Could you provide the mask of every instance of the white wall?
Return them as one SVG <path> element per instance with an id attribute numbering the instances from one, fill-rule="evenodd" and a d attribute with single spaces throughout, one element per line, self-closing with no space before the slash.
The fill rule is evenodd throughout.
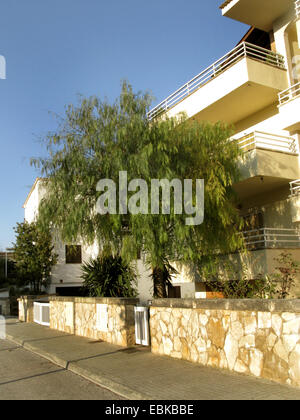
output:
<path id="1" fill-rule="evenodd" d="M 82 283 L 81 275 L 82 273 L 81 268 L 81 264 L 66 264 L 65 248 L 65 244 L 56 236 L 54 243 L 54 251 L 58 256 L 58 260 L 57 264 L 53 267 L 51 275 L 52 279 L 50 292 L 55 293 L 56 287 L 79 287 Z M 91 259 L 96 258 L 98 254 L 98 248 L 97 244 L 91 245 L 93 246 L 88 246 L 83 243 L 79 241 L 79 242 L 72 245 L 81 245 L 82 249 L 82 263 L 87 262 Z"/>
<path id="2" fill-rule="evenodd" d="M 138 276 L 138 283 L 137 287 L 138 291 L 138 297 L 140 298 L 141 304 L 146 304 L 149 299 L 150 301 L 153 297 L 153 281 L 151 275 L 151 270 L 149 270 L 142 259 L 140 259 L 135 262 Z"/>
<path id="3" fill-rule="evenodd" d="M 24 216 L 25 220 L 29 223 L 31 223 L 36 220 L 39 205 L 46 192 L 46 191 L 43 185 L 43 180 L 41 179 L 37 179 L 33 187 L 34 188 L 31 192 L 26 204 L 24 204 Z"/>

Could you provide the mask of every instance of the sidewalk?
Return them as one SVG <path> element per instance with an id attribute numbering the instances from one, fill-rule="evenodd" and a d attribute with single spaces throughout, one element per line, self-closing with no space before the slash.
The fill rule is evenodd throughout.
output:
<path id="1" fill-rule="evenodd" d="M 21 323 L 14 319 L 7 319 L 7 339 L 43 357 L 60 366 L 118 394 L 123 397 L 134 400 L 254 400 L 300 400 L 300 390 L 268 381 L 201 366 L 187 362 L 154 355 L 145 347 L 138 346 L 128 349 L 105 343 L 62 333 L 36 324 L 29 324 Z"/>

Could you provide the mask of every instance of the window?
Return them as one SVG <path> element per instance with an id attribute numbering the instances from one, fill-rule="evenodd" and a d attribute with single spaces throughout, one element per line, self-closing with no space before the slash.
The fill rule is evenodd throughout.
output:
<path id="1" fill-rule="evenodd" d="M 66 264 L 81 264 L 82 262 L 82 257 L 81 246 L 79 245 L 67 245 L 65 246 Z"/>
<path id="2" fill-rule="evenodd" d="M 168 298 L 181 298 L 181 288 L 180 286 L 176 286 L 168 285 Z"/>

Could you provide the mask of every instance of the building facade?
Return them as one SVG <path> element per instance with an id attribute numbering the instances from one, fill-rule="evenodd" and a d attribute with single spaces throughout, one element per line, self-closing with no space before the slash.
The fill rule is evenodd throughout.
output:
<path id="1" fill-rule="evenodd" d="M 300 178 L 299 155 L 300 133 L 300 1 L 288 0 L 228 0 L 220 6 L 223 16 L 249 25 L 250 29 L 239 43 L 230 51 L 192 79 L 151 110 L 149 114 L 150 120 L 165 111 L 171 118 L 185 111 L 189 119 L 214 122 L 221 121 L 233 125 L 235 131 L 232 140 L 237 142 L 245 153 L 244 160 L 241 165 L 242 180 L 234 186 L 239 198 L 239 211 L 246 221 L 245 239 L 249 253 L 245 256 L 233 255 L 229 258 L 239 265 L 243 263 L 247 268 L 249 278 L 254 278 L 258 275 L 272 272 L 276 266 L 274 259 L 284 250 L 289 252 L 295 260 L 300 261 Z M 202 282 L 196 279 L 194 292 L 197 297 L 208 297 L 209 293 Z M 300 278 L 294 292 L 294 296 L 300 297 Z M 188 277 L 180 275 L 179 282 L 188 281 Z"/>
<path id="2" fill-rule="evenodd" d="M 185 112 L 189 118 L 200 121 L 223 122 L 233 125 L 235 131 L 232 140 L 238 142 L 245 154 L 245 159 L 240 164 L 242 177 L 240 182 L 234 186 L 239 198 L 239 209 L 246 222 L 244 234 L 248 251 L 247 255 L 236 254 L 228 257 L 238 265 L 246 264 L 249 278 L 272 272 L 276 266 L 275 258 L 284 250 L 288 250 L 295 260 L 300 261 L 300 172 L 299 157 L 300 135 L 300 0 L 228 0 L 220 6 L 223 16 L 248 24 L 250 29 L 235 47 L 151 110 L 148 115 L 150 120 L 163 112 L 172 117 Z M 80 263 L 98 254 L 97 246 L 87 247 L 78 243 L 77 261 L 68 260 L 68 245 L 56 240 L 55 246 L 60 259 L 52 274 L 51 292 L 61 291 L 64 287 L 74 288 L 80 285 Z M 188 297 L 205 298 L 212 297 L 202 280 L 189 274 L 189 270 L 180 267 L 180 274 L 172 281 L 176 287 L 176 297 Z M 44 193 L 41 179 L 37 179 L 24 205 L 26 221 L 32 221 L 36 216 L 39 202 Z M 139 260 L 137 264 L 140 274 L 139 291 L 142 301 L 152 298 L 151 280 L 143 262 Z M 300 297 L 300 278 L 293 292 L 294 296 Z"/>

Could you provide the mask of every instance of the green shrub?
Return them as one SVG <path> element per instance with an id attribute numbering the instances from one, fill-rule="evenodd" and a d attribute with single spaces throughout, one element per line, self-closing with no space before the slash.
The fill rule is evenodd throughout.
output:
<path id="1" fill-rule="evenodd" d="M 300 270 L 300 265 L 298 261 L 295 261 L 290 253 L 284 251 L 277 258 L 273 258 L 277 265 L 276 268 L 277 272 L 272 273 L 272 277 L 273 281 L 277 284 L 278 288 L 276 291 L 278 299 L 285 299 L 290 296 L 291 290 L 296 283 L 296 277 Z"/>
<path id="2" fill-rule="evenodd" d="M 90 297 L 137 297 L 137 292 L 136 288 L 137 280 L 136 272 L 131 265 L 124 262 L 121 257 L 105 256 L 101 256 L 96 259 L 90 260 L 89 262 L 82 265 L 82 271 L 83 273 L 81 277 L 84 280 L 83 287 L 87 290 Z"/>
<path id="3" fill-rule="evenodd" d="M 254 279 L 248 279 L 243 269 L 240 273 L 240 277 L 234 280 L 228 280 L 221 277 L 217 279 L 211 280 L 206 282 L 208 289 L 214 292 L 221 292 L 226 299 L 271 299 L 275 297 L 276 291 L 276 285 L 271 276 L 259 276 Z"/>
<path id="4" fill-rule="evenodd" d="M 212 270 L 210 270 L 206 284 L 209 290 L 216 292 L 220 292 L 228 299 L 242 299 L 246 298 L 259 299 L 285 299 L 291 296 L 291 290 L 295 284 L 297 275 L 300 271 L 300 266 L 299 262 L 293 260 L 292 255 L 286 252 L 282 252 L 274 261 L 278 264 L 275 268 L 277 270 L 267 275 L 259 275 L 254 279 L 249 279 L 246 272 L 246 267 L 243 265 L 241 269 L 236 269 L 233 264 L 223 262 L 224 269 L 222 275 L 219 271 L 219 264 L 216 263 Z M 227 279 L 236 279 L 231 281 Z"/>

